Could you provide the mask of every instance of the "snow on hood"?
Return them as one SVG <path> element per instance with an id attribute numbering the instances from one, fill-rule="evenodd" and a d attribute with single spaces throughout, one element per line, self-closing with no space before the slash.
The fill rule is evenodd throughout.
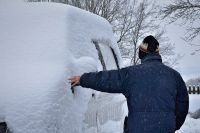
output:
<path id="1" fill-rule="evenodd" d="M 54 133 L 56 132 L 63 133 L 67 131 L 70 133 L 78 132 L 76 133 L 82 133 L 82 122 L 90 96 L 90 90 L 79 87 L 75 87 L 76 95 L 71 94 L 70 85 L 67 80 L 71 75 L 79 75 L 85 72 L 93 71 L 97 71 L 98 65 L 97 61 L 98 57 L 91 39 L 100 40 L 106 42 L 116 50 L 120 60 L 119 50 L 115 42 L 110 24 L 104 19 L 83 10 L 62 4 L 52 3 L 27 3 L 13 4 L 3 3 L 1 0 L 0 5 L 0 61 L 0 121 L 6 121 L 10 129 L 16 133 Z"/>

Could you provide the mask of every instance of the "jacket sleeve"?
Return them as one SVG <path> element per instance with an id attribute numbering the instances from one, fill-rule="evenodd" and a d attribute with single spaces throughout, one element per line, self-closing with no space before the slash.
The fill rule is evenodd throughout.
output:
<path id="1" fill-rule="evenodd" d="M 124 86 L 125 82 L 127 78 L 127 69 L 125 68 L 117 70 L 103 71 L 97 72 L 85 73 L 81 76 L 80 81 L 80 85 L 83 87 L 90 88 L 98 91 L 112 93 L 126 93 L 126 90 Z"/>
<path id="2" fill-rule="evenodd" d="M 185 120 L 188 113 L 189 103 L 189 98 L 187 90 L 185 83 L 180 75 L 179 74 L 178 81 L 177 90 L 176 105 L 176 113 L 175 111 L 176 117 L 176 130 L 179 130 L 183 124 Z"/>

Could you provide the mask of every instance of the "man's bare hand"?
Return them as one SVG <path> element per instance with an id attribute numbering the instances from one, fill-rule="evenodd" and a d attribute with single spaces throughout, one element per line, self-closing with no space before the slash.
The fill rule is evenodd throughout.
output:
<path id="1" fill-rule="evenodd" d="M 80 85 L 80 76 L 74 76 L 68 79 L 69 80 L 69 84 L 70 82 L 73 87 L 76 86 Z"/>

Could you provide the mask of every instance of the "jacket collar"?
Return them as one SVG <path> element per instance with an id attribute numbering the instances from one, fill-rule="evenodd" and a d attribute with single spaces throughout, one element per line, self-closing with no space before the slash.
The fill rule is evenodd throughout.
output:
<path id="1" fill-rule="evenodd" d="M 150 53 L 146 55 L 141 61 L 141 63 L 151 62 L 155 61 L 158 62 L 162 62 L 162 60 L 161 56 L 157 53 Z"/>

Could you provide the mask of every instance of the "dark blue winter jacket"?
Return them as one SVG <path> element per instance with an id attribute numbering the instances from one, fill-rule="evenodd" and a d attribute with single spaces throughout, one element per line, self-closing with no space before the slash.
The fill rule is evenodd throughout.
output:
<path id="1" fill-rule="evenodd" d="M 159 54 L 148 54 L 142 62 L 142 64 L 125 68 L 118 70 L 103 71 L 94 73 L 86 73 L 81 76 L 80 83 L 81 86 L 104 92 L 115 93 L 120 93 L 124 94 L 127 99 L 127 102 L 129 111 L 127 125 L 127 133 L 173 133 L 181 127 L 185 120 L 188 110 L 189 102 L 187 90 L 184 82 L 182 78 L 178 72 L 167 66 L 162 63 L 162 60 Z"/>

